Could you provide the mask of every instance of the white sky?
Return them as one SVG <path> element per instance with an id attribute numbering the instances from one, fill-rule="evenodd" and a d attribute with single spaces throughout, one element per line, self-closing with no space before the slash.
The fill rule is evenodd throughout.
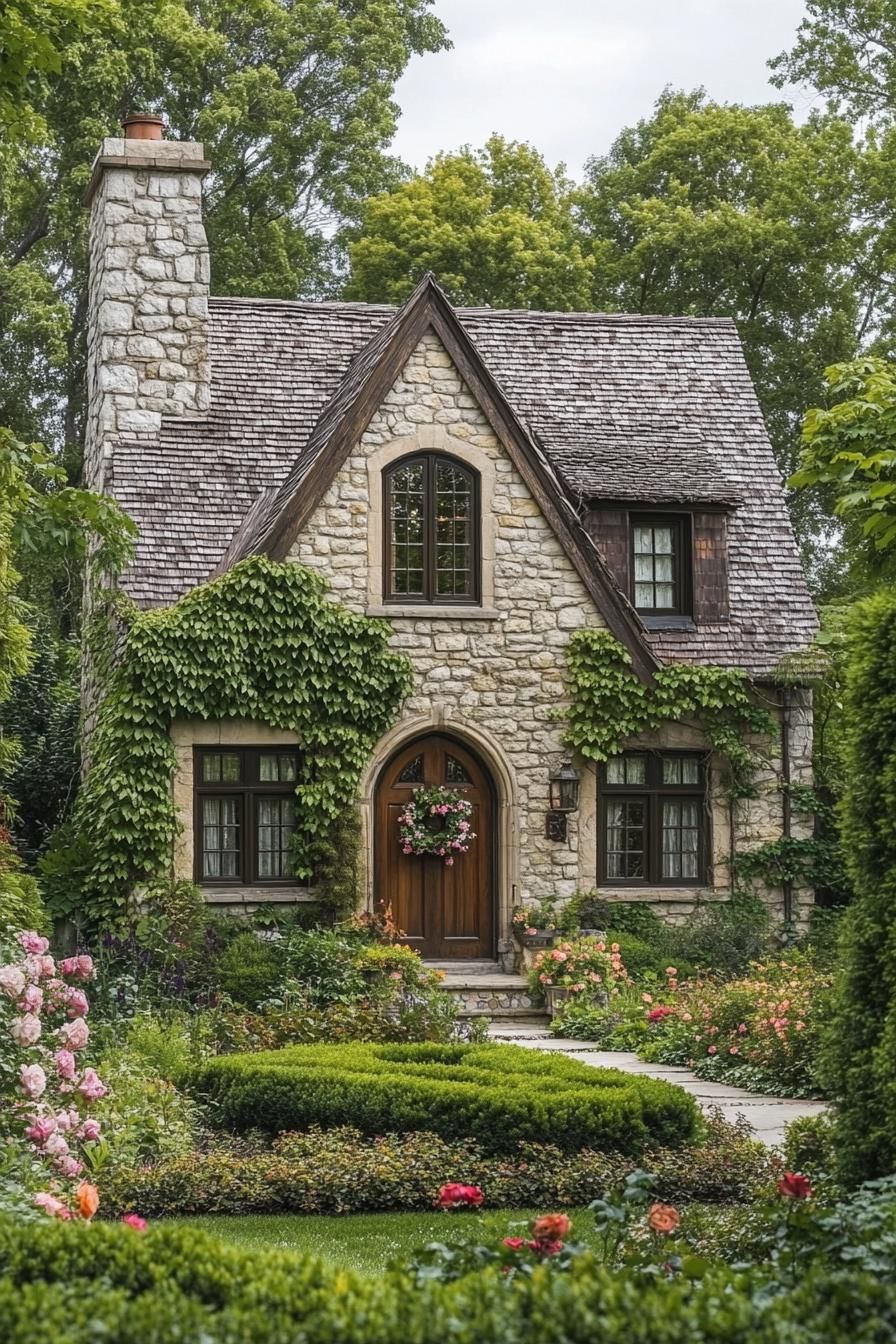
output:
<path id="1" fill-rule="evenodd" d="M 575 177 L 590 153 L 605 153 L 618 130 L 649 114 L 654 101 L 666 84 L 689 90 L 703 84 L 716 101 L 753 103 L 786 97 L 803 117 L 816 99 L 807 89 L 780 93 L 768 84 L 767 60 L 789 46 L 805 9 L 804 0 L 547 0 L 436 0 L 435 11 L 446 25 L 455 48 L 448 52 L 414 59 L 395 94 L 403 113 L 392 149 L 407 162 L 421 169 L 432 154 L 468 143 L 479 147 L 493 131 L 534 144 L 552 165 L 561 159 Z"/>

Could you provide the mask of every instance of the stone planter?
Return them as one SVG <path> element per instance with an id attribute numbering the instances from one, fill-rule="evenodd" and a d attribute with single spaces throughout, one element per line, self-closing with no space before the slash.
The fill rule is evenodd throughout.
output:
<path id="1" fill-rule="evenodd" d="M 548 1011 L 551 1017 L 555 1016 L 569 996 L 569 986 L 547 986 L 545 992 Z"/>
<path id="2" fill-rule="evenodd" d="M 558 932 L 555 928 L 539 929 L 530 934 L 515 926 L 513 931 L 516 941 L 525 949 L 531 949 L 538 950 L 547 948 L 553 945 Z"/>

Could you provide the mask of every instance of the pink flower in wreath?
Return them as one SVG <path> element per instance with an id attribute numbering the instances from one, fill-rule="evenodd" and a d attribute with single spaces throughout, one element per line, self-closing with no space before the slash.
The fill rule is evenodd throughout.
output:
<path id="1" fill-rule="evenodd" d="M 453 866 L 455 861 L 453 856 L 447 856 L 445 862 L 446 866 Z"/>

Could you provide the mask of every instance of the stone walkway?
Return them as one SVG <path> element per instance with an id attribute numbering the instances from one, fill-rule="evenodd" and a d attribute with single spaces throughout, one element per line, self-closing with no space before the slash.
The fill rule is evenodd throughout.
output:
<path id="1" fill-rule="evenodd" d="M 593 1043 L 558 1038 L 536 1027 L 496 1022 L 490 1029 L 491 1038 L 529 1048 L 566 1054 L 592 1066 L 613 1068 L 628 1073 L 643 1075 L 676 1083 L 693 1096 L 703 1110 L 718 1109 L 732 1122 L 739 1114 L 746 1117 L 757 1137 L 771 1148 L 783 1143 L 785 1126 L 795 1118 L 825 1111 L 825 1102 L 791 1099 L 759 1094 L 723 1084 L 701 1080 L 686 1068 L 645 1063 L 632 1053 L 603 1051 Z"/>

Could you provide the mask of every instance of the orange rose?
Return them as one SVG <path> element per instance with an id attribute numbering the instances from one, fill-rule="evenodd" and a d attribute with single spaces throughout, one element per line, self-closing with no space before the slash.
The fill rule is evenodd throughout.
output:
<path id="1" fill-rule="evenodd" d="M 541 1241 L 550 1241 L 561 1240 L 568 1235 L 571 1228 L 571 1221 L 566 1214 L 552 1214 L 542 1216 L 534 1220 L 532 1226 L 532 1234 L 535 1239 Z"/>
<path id="2" fill-rule="evenodd" d="M 674 1207 L 663 1203 L 654 1203 L 650 1208 L 648 1214 L 648 1225 L 655 1232 L 662 1235 L 668 1235 L 677 1230 L 680 1224 L 680 1215 Z"/>
<path id="3" fill-rule="evenodd" d="M 100 1202 L 99 1193 L 95 1186 L 87 1182 L 81 1182 L 78 1187 L 76 1195 L 78 1209 L 82 1218 L 88 1221 L 93 1217 L 97 1210 Z"/>

